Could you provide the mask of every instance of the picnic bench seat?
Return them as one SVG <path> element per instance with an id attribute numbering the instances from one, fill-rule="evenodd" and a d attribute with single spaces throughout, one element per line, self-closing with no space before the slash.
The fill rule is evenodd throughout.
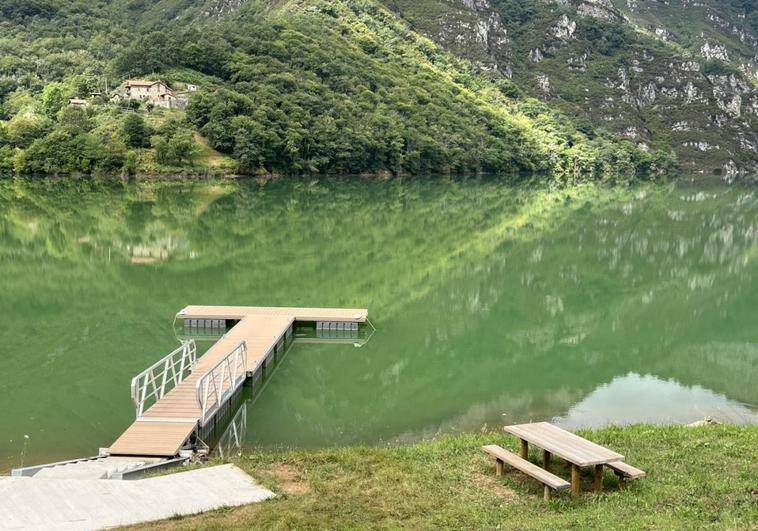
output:
<path id="1" fill-rule="evenodd" d="M 619 479 L 619 484 L 621 488 L 626 487 L 626 479 L 637 479 L 646 476 L 645 472 L 621 461 L 617 462 L 609 463 L 605 465 L 612 469 L 614 473 Z"/>
<path id="2" fill-rule="evenodd" d="M 485 452 L 495 458 L 496 462 L 496 472 L 499 477 L 503 474 L 503 463 L 507 463 L 511 466 L 539 481 L 544 484 L 544 498 L 546 501 L 550 499 L 550 490 L 562 490 L 567 489 L 571 486 L 570 483 L 542 468 L 524 459 L 497 445 L 487 445 L 482 447 Z"/>

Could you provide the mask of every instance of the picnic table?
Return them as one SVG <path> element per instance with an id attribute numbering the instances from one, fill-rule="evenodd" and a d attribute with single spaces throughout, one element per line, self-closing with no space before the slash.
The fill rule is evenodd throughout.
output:
<path id="1" fill-rule="evenodd" d="M 503 427 L 506 432 L 515 436 L 521 440 L 521 458 L 528 459 L 528 451 L 530 443 L 542 449 L 543 468 L 549 471 L 551 455 L 556 455 L 571 464 L 571 495 L 578 495 L 581 489 L 580 468 L 594 466 L 594 488 L 596 492 L 602 490 L 603 466 L 624 461 L 624 456 L 556 426 L 546 422 L 514 425 Z"/>

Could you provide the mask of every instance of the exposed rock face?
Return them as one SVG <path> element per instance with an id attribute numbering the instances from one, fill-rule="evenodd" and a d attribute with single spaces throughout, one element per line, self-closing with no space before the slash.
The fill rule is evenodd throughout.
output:
<path id="1" fill-rule="evenodd" d="M 672 127 L 672 131 L 688 131 L 691 129 L 689 123 L 686 121 L 680 121 L 675 123 Z"/>
<path id="2" fill-rule="evenodd" d="M 726 47 L 720 44 L 713 44 L 706 41 L 700 49 L 701 54 L 707 59 L 718 59 L 727 62 L 729 61 L 729 57 L 727 52 Z"/>
<path id="3" fill-rule="evenodd" d="M 685 0 L 681 3 L 598 0 L 530 0 L 530 15 L 512 22 L 508 12 L 498 13 L 498 3 L 488 0 L 387 0 L 388 4 L 419 13 L 423 3 L 428 14 L 433 3 L 442 13 L 421 29 L 450 51 L 510 77 L 530 94 L 550 101 L 572 115 L 588 118 L 597 125 L 653 149 L 675 150 L 684 170 L 735 176 L 758 174 L 758 88 L 758 40 L 743 20 L 736 20 L 718 11 L 713 0 Z M 702 24 L 694 24 L 690 34 L 679 24 L 666 23 L 693 16 L 702 16 Z M 713 31 L 700 33 L 704 24 L 712 26 Z M 594 27 L 595 34 L 585 34 L 587 27 Z"/>
<path id="4" fill-rule="evenodd" d="M 572 38 L 576 30 L 576 22 L 570 20 L 568 16 L 564 14 L 556 22 L 551 28 L 551 32 L 553 36 L 560 40 L 567 40 Z"/>
<path id="5" fill-rule="evenodd" d="M 242 6 L 245 0 L 213 0 L 208 3 L 203 11 L 203 15 L 206 17 L 221 17 L 232 13 Z"/>
<path id="6" fill-rule="evenodd" d="M 671 36 L 671 33 L 665 28 L 655 28 L 655 33 L 660 39 L 664 41 L 668 41 Z"/>
<path id="7" fill-rule="evenodd" d="M 567 59 L 567 63 L 569 70 L 577 70 L 583 72 L 587 71 L 588 64 L 588 60 L 590 53 L 589 51 L 584 51 L 581 56 L 577 57 L 570 57 Z"/>
<path id="8" fill-rule="evenodd" d="M 736 181 L 742 172 L 740 170 L 734 160 L 730 159 L 723 164 L 723 180 L 728 183 L 731 184 Z"/>
<path id="9" fill-rule="evenodd" d="M 637 102 L 638 106 L 653 104 L 656 100 L 657 96 L 657 85 L 653 82 L 651 82 L 643 86 L 638 89 L 639 97 L 637 98 Z"/>
<path id="10" fill-rule="evenodd" d="M 461 0 L 462 4 L 477 15 L 477 21 L 474 28 L 477 43 L 487 55 L 494 67 L 502 67 L 503 72 L 510 76 L 510 43 L 506 29 L 499 14 L 493 7 L 488 0 Z"/>
<path id="11" fill-rule="evenodd" d="M 716 145 L 712 145 L 707 142 L 703 141 L 692 141 L 688 142 L 684 142 L 682 146 L 689 147 L 693 147 L 697 149 L 702 152 L 714 150 L 719 150 L 720 146 Z"/>
<path id="12" fill-rule="evenodd" d="M 428 0 L 422 3 L 415 0 L 394 0 L 387 3 L 391 9 L 413 24 L 415 29 L 437 41 L 447 50 L 472 61 L 489 70 L 497 70 L 509 78 L 511 74 L 511 43 L 508 33 L 499 13 L 488 0 Z"/>
<path id="13" fill-rule="evenodd" d="M 729 60 L 749 77 L 758 80 L 758 37 L 755 33 L 755 26 L 751 26 L 747 13 L 734 4 L 717 0 L 683 0 L 683 2 L 657 1 L 639 3 L 635 0 L 627 0 L 626 13 L 621 14 L 642 27 L 647 27 L 654 21 L 657 28 L 655 32 L 662 41 L 675 42 L 688 48 L 694 54 L 709 58 L 725 61 Z M 686 21 L 685 25 L 681 25 L 682 19 Z M 696 36 L 695 31 L 701 32 Z"/>
<path id="14" fill-rule="evenodd" d="M 536 79 L 537 79 L 537 83 L 541 90 L 546 94 L 550 94 L 551 90 L 550 81 L 548 76 L 543 74 L 539 74 Z"/>
<path id="15" fill-rule="evenodd" d="M 609 22 L 621 22 L 624 18 L 619 11 L 615 8 L 610 0 L 543 0 L 544 2 L 563 6 L 571 6 L 575 7 L 578 13 L 583 16 L 586 16 Z"/>
<path id="16" fill-rule="evenodd" d="M 707 20 L 711 23 L 714 28 L 719 29 L 722 33 L 730 34 L 737 37 L 741 43 L 748 44 L 754 48 L 758 47 L 758 37 L 753 35 L 743 27 L 733 22 L 728 21 L 718 14 L 710 11 L 707 16 Z"/>
<path id="17" fill-rule="evenodd" d="M 602 20 L 613 22 L 620 22 L 622 18 L 615 10 L 609 0 L 590 0 L 582 2 L 578 5 L 577 10 L 580 14 Z"/>

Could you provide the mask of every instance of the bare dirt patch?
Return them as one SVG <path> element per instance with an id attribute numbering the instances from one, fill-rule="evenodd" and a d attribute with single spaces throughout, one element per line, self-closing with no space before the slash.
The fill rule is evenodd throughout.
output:
<path id="1" fill-rule="evenodd" d="M 300 474 L 296 468 L 290 465 L 283 463 L 274 463 L 267 471 L 277 480 L 279 486 L 284 493 L 289 495 L 298 496 L 304 495 L 310 493 L 310 486 L 301 478 Z"/>
<path id="2" fill-rule="evenodd" d="M 501 483 L 497 477 L 483 474 L 477 472 L 472 475 L 472 478 L 477 484 L 485 486 L 489 490 L 496 496 L 503 499 L 505 501 L 513 501 L 519 498 L 518 493 Z"/>

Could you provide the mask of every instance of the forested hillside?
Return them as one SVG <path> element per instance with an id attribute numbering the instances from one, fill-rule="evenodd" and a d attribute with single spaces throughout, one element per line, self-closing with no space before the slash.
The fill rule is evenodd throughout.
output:
<path id="1" fill-rule="evenodd" d="M 709 102 L 662 105 L 660 87 L 650 103 L 648 89 L 635 93 L 637 72 L 625 64 L 633 55 L 656 54 L 640 63 L 663 76 L 676 52 L 660 42 L 648 52 L 637 29 L 578 14 L 577 7 L 548 5 L 534 0 L 381 2 L 370 0 L 302 0 L 289 2 L 254 0 L 114 0 L 107 2 L 48 0 L 0 0 L 0 173 L 242 173 L 440 174 L 538 172 L 558 182 L 595 179 L 621 181 L 672 173 L 678 155 L 687 168 L 723 172 L 731 178 L 750 165 L 756 90 L 734 66 L 703 62 L 703 68 L 723 70 L 727 119 L 738 111 L 740 118 L 718 130 L 719 114 L 708 115 L 709 124 L 699 122 Z M 185 109 L 166 109 L 112 98 L 115 90 L 129 78 L 163 80 L 172 86 L 197 85 Z M 694 146 L 662 132 L 674 118 L 691 134 Z M 609 102 L 625 72 L 629 97 Z M 580 52 L 583 47 L 592 48 L 592 61 L 582 66 Z M 591 82 L 576 83 L 575 71 L 583 68 Z M 730 97 L 733 92 L 742 94 L 737 111 Z M 706 100 L 710 92 L 693 85 Z M 541 43 L 552 32 L 551 44 Z"/>
<path id="2" fill-rule="evenodd" d="M 569 114 L 584 131 L 602 129 L 627 138 L 643 148 L 674 149 L 685 171 L 720 175 L 728 181 L 758 173 L 758 133 L 756 126 L 758 111 L 758 66 L 758 13 L 755 2 L 744 0 L 673 0 L 666 2 L 648 0 L 427 0 L 385 0 L 386 5 L 422 33 L 434 39 L 451 52 L 476 62 L 481 70 L 509 79 L 528 93 Z"/>

